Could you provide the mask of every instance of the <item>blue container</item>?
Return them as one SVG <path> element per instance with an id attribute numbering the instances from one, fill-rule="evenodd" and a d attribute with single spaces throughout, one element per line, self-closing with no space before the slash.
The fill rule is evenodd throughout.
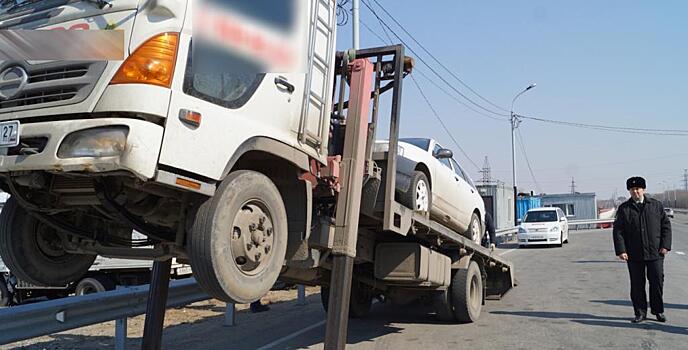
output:
<path id="1" fill-rule="evenodd" d="M 520 197 L 517 199 L 518 219 L 522 221 L 524 217 L 528 210 L 541 207 L 541 197 Z"/>

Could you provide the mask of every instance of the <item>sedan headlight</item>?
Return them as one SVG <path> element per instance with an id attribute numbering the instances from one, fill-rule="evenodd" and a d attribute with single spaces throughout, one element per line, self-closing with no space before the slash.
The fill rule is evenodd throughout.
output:
<path id="1" fill-rule="evenodd" d="M 518 233 L 528 233 L 528 232 L 525 228 L 521 227 L 518 228 Z"/>
<path id="2" fill-rule="evenodd" d="M 101 157 L 118 156 L 122 154 L 126 147 L 127 138 L 129 129 L 125 126 L 108 126 L 106 127 L 100 127 L 73 132 L 64 139 L 58 150 L 58 157 L 63 158 L 92 157 Z"/>
<path id="3" fill-rule="evenodd" d="M 550 232 L 555 232 L 559 231 L 559 227 L 555 227 L 557 226 L 553 227 L 550 229 Z"/>

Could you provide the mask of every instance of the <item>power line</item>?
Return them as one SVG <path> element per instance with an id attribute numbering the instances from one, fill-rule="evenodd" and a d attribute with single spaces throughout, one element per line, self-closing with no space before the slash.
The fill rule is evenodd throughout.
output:
<path id="1" fill-rule="evenodd" d="M 439 65 L 453 77 L 463 86 L 485 102 L 486 102 L 496 108 L 505 112 L 509 112 L 509 111 L 492 102 L 478 93 L 461 79 L 453 71 L 448 68 L 440 61 L 411 34 L 405 28 L 399 21 L 378 2 L 378 0 L 373 0 L 382 10 L 386 14 L 391 18 L 394 23 L 405 33 L 426 53 Z"/>
<path id="2" fill-rule="evenodd" d="M 418 83 L 414 76 L 410 75 L 413 82 L 416 87 L 437 120 L 456 146 L 461 152 L 469 161 L 472 164 L 480 171 L 480 168 L 470 157 L 459 144 L 441 118 L 438 113 L 425 94 Z M 375 33 L 369 26 L 362 22 L 365 28 L 372 32 L 385 44 L 385 40 Z M 393 41 L 384 27 L 382 27 L 383 31 L 388 38 L 389 42 Z"/>
<path id="3" fill-rule="evenodd" d="M 546 123 L 594 130 L 620 133 L 653 135 L 668 136 L 688 136 L 688 130 L 674 129 L 662 129 L 640 128 L 635 128 L 614 126 L 595 124 L 590 124 L 564 121 L 548 119 L 530 116 L 516 115 L 520 118 L 542 122 Z"/>
<path id="4" fill-rule="evenodd" d="M 461 152 L 469 161 L 476 169 L 481 170 L 481 169 L 470 157 L 459 144 L 441 118 L 438 113 L 432 105 L 422 90 L 419 85 L 415 78 L 411 74 L 411 78 L 419 92 L 434 115 L 439 122 L 442 127 L 449 136 L 456 146 Z"/>
<path id="5" fill-rule="evenodd" d="M 362 2 L 372 13 L 384 27 L 388 30 L 407 48 L 417 57 L 419 61 L 425 65 L 429 69 L 443 82 L 449 87 L 466 100 L 475 106 L 489 113 L 494 114 L 500 116 L 508 117 L 510 115 L 491 110 L 477 103 L 468 97 L 455 87 L 449 82 L 429 64 L 404 40 L 381 18 L 366 0 L 362 0 Z"/>
<path id="6" fill-rule="evenodd" d="M 522 134 L 521 135 L 520 129 L 516 129 L 518 135 L 517 139 L 525 159 L 531 176 L 538 192 L 541 193 L 543 192 L 539 185 L 538 181 L 537 181 L 531 166 L 531 164 L 527 155 L 527 153 L 524 146 Z"/>

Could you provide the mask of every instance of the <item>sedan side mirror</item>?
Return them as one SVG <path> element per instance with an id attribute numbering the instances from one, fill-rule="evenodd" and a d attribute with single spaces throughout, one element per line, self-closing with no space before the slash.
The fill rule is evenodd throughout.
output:
<path id="1" fill-rule="evenodd" d="M 438 159 L 451 158 L 453 157 L 453 152 L 449 149 L 438 149 L 433 155 L 434 157 Z"/>

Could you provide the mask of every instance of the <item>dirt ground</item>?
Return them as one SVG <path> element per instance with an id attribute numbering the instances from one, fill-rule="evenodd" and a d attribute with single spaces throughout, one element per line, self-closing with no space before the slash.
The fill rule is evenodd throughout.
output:
<path id="1" fill-rule="evenodd" d="M 115 321 L 104 323 L 63 332 L 0 346 L 0 349 L 56 350 L 75 349 L 114 349 Z M 222 325 L 226 308 L 225 303 L 215 299 L 211 299 L 182 307 L 167 310 L 165 320 L 165 329 L 175 327 L 176 332 L 183 331 L 183 325 L 205 323 L 210 327 L 218 327 Z M 143 333 L 144 315 L 128 318 L 128 335 L 127 348 L 140 348 L 140 344 Z M 262 299 L 263 304 L 267 304 L 278 308 L 280 304 L 295 303 L 297 298 L 297 289 L 272 291 Z M 262 317 L 267 313 L 252 314 L 249 310 L 249 304 L 242 304 L 235 307 L 238 320 L 247 320 Z M 319 287 L 306 287 L 306 297 L 320 292 Z"/>

